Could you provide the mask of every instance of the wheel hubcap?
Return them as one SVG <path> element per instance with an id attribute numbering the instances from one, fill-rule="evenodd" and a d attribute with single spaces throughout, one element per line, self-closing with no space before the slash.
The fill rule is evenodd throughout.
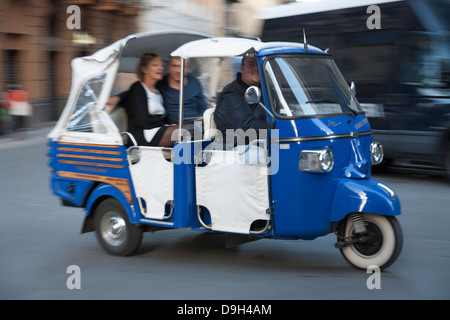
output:
<path id="1" fill-rule="evenodd" d="M 103 239 L 109 244 L 113 246 L 117 246 L 121 245 L 124 241 L 126 237 L 126 224 L 125 220 L 121 217 L 113 213 L 109 213 L 104 216 L 101 225 L 101 230 Z"/>

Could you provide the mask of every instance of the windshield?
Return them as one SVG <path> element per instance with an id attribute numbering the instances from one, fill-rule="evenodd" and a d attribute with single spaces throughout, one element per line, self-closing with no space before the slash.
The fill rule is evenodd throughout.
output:
<path id="1" fill-rule="evenodd" d="M 286 56 L 270 57 L 264 65 L 265 77 L 269 94 L 269 98 L 272 110 L 279 116 L 292 118 L 309 116 L 339 114 L 349 112 L 356 114 L 362 112 L 362 110 L 334 62 L 331 58 L 304 56 Z"/>

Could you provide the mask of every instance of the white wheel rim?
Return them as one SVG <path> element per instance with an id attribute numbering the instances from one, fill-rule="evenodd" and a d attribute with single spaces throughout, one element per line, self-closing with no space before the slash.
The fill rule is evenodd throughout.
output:
<path id="1" fill-rule="evenodd" d="M 364 255 L 352 244 L 347 246 L 342 249 L 342 252 L 351 263 L 360 268 L 367 269 L 368 267 L 373 265 L 381 267 L 390 259 L 395 249 L 396 241 L 396 237 L 395 232 L 388 220 L 384 216 L 371 214 L 364 214 L 364 219 L 373 223 L 378 227 L 382 235 L 382 240 L 383 242 L 379 250 L 374 255 Z M 345 235 L 346 237 L 350 235 L 353 229 L 351 220 L 350 218 L 347 222 Z"/>

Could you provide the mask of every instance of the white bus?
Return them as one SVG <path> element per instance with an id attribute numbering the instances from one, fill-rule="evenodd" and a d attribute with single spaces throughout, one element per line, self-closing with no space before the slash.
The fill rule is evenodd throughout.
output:
<path id="1" fill-rule="evenodd" d="M 258 15 L 264 22 L 261 38 L 264 41 L 302 41 L 304 29 L 308 43 L 323 49 L 329 48 L 329 53 L 333 55 L 345 78 L 356 83 L 357 98 L 366 112 L 374 132 L 374 138 L 383 143 L 387 162 L 393 160 L 420 168 L 437 169 L 450 178 L 450 98 L 449 83 L 450 63 L 449 26 L 450 6 L 446 0 L 426 0 L 402 1 L 396 0 L 368 1 L 364 0 L 350 1 L 323 0 L 319 1 L 298 2 L 262 9 Z"/>

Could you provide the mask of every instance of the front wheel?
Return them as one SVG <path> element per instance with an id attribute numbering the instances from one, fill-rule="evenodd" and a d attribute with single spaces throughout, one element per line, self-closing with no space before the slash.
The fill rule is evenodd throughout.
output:
<path id="1" fill-rule="evenodd" d="M 358 269 L 366 269 L 372 265 L 378 266 L 382 270 L 390 266 L 398 257 L 401 251 L 403 242 L 403 235 L 400 225 L 395 217 L 372 214 L 364 213 L 363 218 L 365 222 L 367 233 L 355 235 L 352 220 L 349 215 L 345 222 L 341 223 L 338 233 L 339 237 L 345 239 L 349 242 L 340 248 L 341 253 L 349 263 Z"/>
<path id="2" fill-rule="evenodd" d="M 118 201 L 112 198 L 108 198 L 100 203 L 94 213 L 95 226 L 97 237 L 102 247 L 108 252 L 114 255 L 123 256 L 131 255 L 133 253 L 138 249 L 141 243 L 143 232 L 141 228 L 130 223 L 124 208 Z"/>

